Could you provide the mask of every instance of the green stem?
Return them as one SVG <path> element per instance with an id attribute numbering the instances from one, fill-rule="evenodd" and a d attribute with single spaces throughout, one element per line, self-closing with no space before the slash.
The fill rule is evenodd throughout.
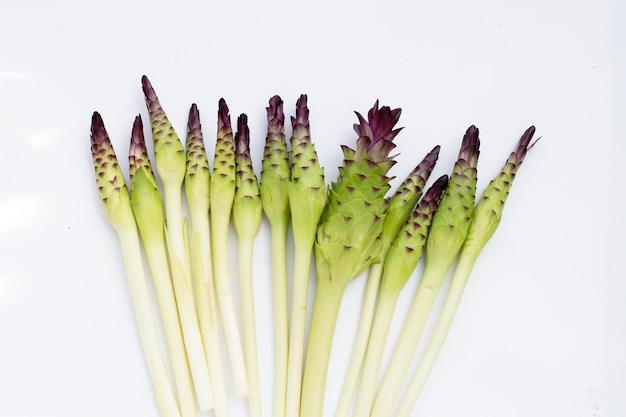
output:
<path id="1" fill-rule="evenodd" d="M 130 290 L 141 340 L 147 364 L 151 375 L 160 412 L 163 417 L 181 417 L 177 404 L 175 396 L 170 384 L 159 343 L 150 303 L 143 265 L 139 239 L 136 229 L 117 229 Z"/>
<path id="2" fill-rule="evenodd" d="M 275 344 L 275 378 L 274 401 L 274 415 L 277 417 L 283 417 L 285 413 L 287 382 L 288 345 L 289 341 L 287 271 L 287 261 L 286 257 L 287 247 L 287 243 L 288 221 L 275 221 L 271 225 L 272 263 L 273 285 L 274 322 Z"/>
<path id="3" fill-rule="evenodd" d="M 401 402 L 396 417 L 408 417 L 435 363 L 444 343 L 459 305 L 467 282 L 471 273 L 473 267 L 482 247 L 477 250 L 473 247 L 467 251 L 465 246 L 455 270 L 450 288 L 443 308 L 432 337 L 405 396 Z"/>
<path id="4" fill-rule="evenodd" d="M 347 282 L 343 280 L 333 281 L 327 278 L 318 279 L 308 343 L 304 372 L 300 410 L 300 417 L 322 417 L 328 368 L 334 332 L 343 295 Z"/>
<path id="5" fill-rule="evenodd" d="M 336 417 L 347 417 L 349 413 L 354 393 L 357 385 L 363 362 L 365 357 L 374 318 L 374 312 L 376 308 L 376 302 L 384 263 L 380 262 L 371 266 L 368 276 L 355 343 L 341 394 Z"/>
<path id="6" fill-rule="evenodd" d="M 363 365 L 363 370 L 356 403 L 355 416 L 365 416 L 369 415 L 374 399 L 379 375 L 380 367 L 389 330 L 400 291 L 395 289 L 386 290 L 382 289 L 368 345 L 365 359 Z"/>
<path id="7" fill-rule="evenodd" d="M 289 417 L 298 416 L 302 389 L 303 364 L 308 298 L 308 289 L 311 272 L 312 248 L 315 234 L 309 238 L 294 239 L 294 270 L 292 296 L 291 320 L 289 336 L 289 345 L 287 379 L 287 387 L 285 415 Z"/>
<path id="8" fill-rule="evenodd" d="M 258 417 L 262 416 L 259 379 L 255 313 L 253 279 L 253 264 L 252 266 L 254 236 L 244 236 L 239 239 L 238 249 L 239 271 L 240 291 L 241 297 L 245 363 L 248 378 L 249 392 L 248 398 L 251 417 Z"/>
<path id="9" fill-rule="evenodd" d="M 449 267 L 448 262 L 439 262 L 435 263 L 427 263 L 419 286 L 411 305 L 408 315 L 397 343 L 390 362 L 373 405 L 370 417 L 387 417 L 391 415 L 393 407 L 413 357 L 432 307 L 440 287 Z"/>
<path id="10" fill-rule="evenodd" d="M 220 310 L 234 381 L 237 393 L 241 397 L 248 397 L 249 389 L 244 358 L 238 329 L 237 316 L 233 299 L 228 262 L 228 236 L 230 211 L 219 210 L 215 203 L 211 210 L 211 234 L 214 274 L 218 303 Z"/>

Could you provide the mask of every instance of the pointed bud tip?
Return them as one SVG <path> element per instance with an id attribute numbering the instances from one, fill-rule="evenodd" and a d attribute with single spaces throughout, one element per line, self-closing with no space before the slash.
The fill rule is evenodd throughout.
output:
<path id="1" fill-rule="evenodd" d="M 521 137 L 520 142 L 525 142 L 526 144 L 527 149 L 530 149 L 540 138 L 536 139 L 529 147 L 528 145 L 532 139 L 535 133 L 536 129 L 534 125 L 532 125 L 523 133 L 522 138 Z"/>
<path id="2" fill-rule="evenodd" d="M 304 125 L 302 126 L 309 127 L 309 111 L 307 103 L 307 95 L 302 93 L 296 103 L 296 116 L 291 118 L 292 126 L 293 128 L 297 124 Z"/>
<path id="3" fill-rule="evenodd" d="M 104 126 L 103 121 L 101 116 L 98 111 L 94 111 L 92 115 L 92 128 L 95 127 Z"/>
<path id="4" fill-rule="evenodd" d="M 199 127 L 200 123 L 200 119 L 198 107 L 197 107 L 196 103 L 192 103 L 192 104 L 189 111 L 188 123 L 188 127 L 189 129 L 193 129 Z"/>
<path id="5" fill-rule="evenodd" d="M 92 114 L 91 129 L 91 141 L 92 145 L 100 145 L 105 142 L 109 140 L 107 132 L 102 118 L 100 114 L 97 111 Z"/>
<path id="6" fill-rule="evenodd" d="M 155 91 L 151 83 L 148 79 L 144 74 L 141 79 L 142 85 L 142 89 L 144 94 L 144 98 L 150 110 L 150 105 L 153 104 L 159 105 L 159 101 Z"/>
<path id="7" fill-rule="evenodd" d="M 471 125 L 466 131 L 463 137 L 459 153 L 459 159 L 463 159 L 467 161 L 474 159 L 479 153 L 480 144 L 479 133 L 479 129 L 475 125 Z"/>
<path id="8" fill-rule="evenodd" d="M 520 165 L 523 161 L 526 155 L 527 151 L 531 149 L 537 142 L 541 138 L 537 138 L 534 142 L 530 143 L 532 139 L 535 132 L 535 126 L 530 126 L 524 133 L 519 140 L 515 149 L 507 161 L 516 165 Z"/>
<path id="9" fill-rule="evenodd" d="M 248 119 L 246 114 L 242 113 L 237 120 L 237 131 L 235 135 L 236 149 L 237 153 L 241 154 L 249 151 L 249 136 Z"/>
<path id="10" fill-rule="evenodd" d="M 220 98 L 219 100 L 218 107 L 218 130 L 225 126 L 230 126 L 230 120 L 229 109 L 224 98 Z"/>
<path id="11" fill-rule="evenodd" d="M 424 195 L 423 200 L 424 202 L 435 201 L 439 201 L 440 198 L 448 184 L 449 176 L 444 174 L 437 179 L 430 187 Z"/>
<path id="12" fill-rule="evenodd" d="M 479 130 L 475 125 L 471 125 L 466 131 L 465 136 L 466 136 L 468 141 L 474 141 L 478 139 L 479 134 Z"/>
<path id="13" fill-rule="evenodd" d="M 141 115 L 137 115 L 134 120 L 131 133 L 129 152 L 129 171 L 131 179 L 131 184 L 133 184 L 136 171 L 140 165 L 146 164 L 150 165 L 145 142 L 143 130 L 143 125 Z"/>
<path id="14" fill-rule="evenodd" d="M 424 161 L 431 163 L 434 167 L 434 165 L 438 159 L 440 153 L 441 147 L 440 145 L 437 145 L 425 156 Z"/>
<path id="15" fill-rule="evenodd" d="M 132 129 L 131 138 L 131 144 L 139 144 L 144 143 L 143 126 L 141 115 L 137 115 L 135 118 Z"/>
<path id="16" fill-rule="evenodd" d="M 440 176 L 434 183 L 433 185 L 439 187 L 445 188 L 446 185 L 449 180 L 449 176 L 447 174 L 443 174 L 445 175 Z"/>
<path id="17" fill-rule="evenodd" d="M 142 89 L 145 95 L 148 95 L 151 90 L 153 90 L 152 84 L 151 83 L 146 75 L 142 75 L 141 80 L 142 85 Z"/>

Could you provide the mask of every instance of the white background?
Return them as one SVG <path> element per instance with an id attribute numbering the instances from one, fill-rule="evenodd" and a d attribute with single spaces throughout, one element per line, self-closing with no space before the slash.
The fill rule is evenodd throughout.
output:
<path id="1" fill-rule="evenodd" d="M 623 160 L 626 132 L 625 31 L 616 24 L 626 19 L 626 6 L 606 0 L 530 1 L 241 2 L 82 1 L 4 1 L 0 19 L 0 417 L 158 416 L 137 333 L 117 240 L 101 211 L 88 143 L 91 112 L 100 111 L 121 161 L 125 161 L 131 124 L 136 113 L 148 120 L 140 84 L 141 74 L 148 75 L 178 133 L 183 135 L 189 106 L 195 101 L 200 109 L 207 146 L 212 155 L 218 98 L 226 98 L 233 118 L 243 111 L 249 115 L 255 168 L 259 171 L 265 132 L 265 107 L 271 95 L 280 94 L 289 117 L 299 93 L 308 93 L 313 137 L 328 181 L 335 179 L 341 159 L 339 144 L 353 144 L 354 109 L 365 113 L 374 102 L 404 109 L 399 125 L 407 127 L 397 138 L 398 164 L 391 170 L 395 186 L 436 143 L 443 147 L 433 178 L 451 170 L 464 129 L 475 123 L 480 129 L 479 193 L 497 172 L 523 131 L 533 123 L 542 139 L 529 154 L 518 175 L 498 231 L 479 259 L 446 345 L 415 409 L 414 416 L 532 416 L 616 417 L 626 415 L 626 288 Z M 265 415 L 272 415 L 273 357 L 268 225 L 264 223 L 255 248 L 256 295 L 262 382 Z M 348 287 L 338 322 L 324 414 L 333 415 L 353 341 L 365 279 L 361 277 Z M 418 272 L 403 292 L 391 336 L 396 336 L 417 283 Z M 232 416 L 247 416 L 246 403 L 231 391 Z M 231 235 L 231 254 L 235 254 L 235 234 Z"/>

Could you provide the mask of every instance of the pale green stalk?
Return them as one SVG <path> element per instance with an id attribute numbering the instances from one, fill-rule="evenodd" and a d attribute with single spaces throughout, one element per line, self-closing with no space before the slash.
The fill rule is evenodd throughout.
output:
<path id="1" fill-rule="evenodd" d="M 503 209 L 517 171 L 521 165 L 527 152 L 534 144 L 529 144 L 536 129 L 532 125 L 522 136 L 515 149 L 510 155 L 501 171 L 490 183 L 485 190 L 480 200 L 474 209 L 467 236 L 462 248 L 461 253 L 443 309 L 429 344 L 405 395 L 399 406 L 397 417 L 408 417 L 434 365 L 448 333 L 473 267 L 480 253 L 495 232 L 501 220 Z"/>
<path id="2" fill-rule="evenodd" d="M 356 404 L 355 415 L 369 415 L 374 398 L 378 379 L 380 366 L 389 329 L 399 294 L 412 274 L 421 257 L 432 218 L 448 180 L 447 176 L 441 176 L 430 188 L 392 242 L 385 259 L 380 289 L 380 296 L 370 337 L 368 342 Z"/>
<path id="3" fill-rule="evenodd" d="M 359 124 L 354 125 L 358 136 L 356 150 L 343 146 L 344 162 L 339 171 L 337 182 L 332 184 L 329 200 L 322 215 L 316 236 L 315 252 L 317 287 L 306 356 L 300 409 L 301 417 L 322 417 L 323 411 L 327 372 L 333 335 L 343 293 L 348 283 L 361 274 L 373 263 L 379 262 L 382 249 L 381 235 L 388 202 L 385 198 L 390 179 L 386 174 L 395 162 L 389 154 L 394 147 L 393 140 L 401 129 L 393 129 L 400 116 L 400 109 L 392 110 L 386 106 L 379 109 L 377 103 L 368 113 L 367 121 L 358 112 Z"/>
<path id="4" fill-rule="evenodd" d="M 209 215 L 210 175 L 208 160 L 203 138 L 198 108 L 193 103 L 189 113 L 186 147 L 186 171 L 184 183 L 192 227 L 190 252 L 193 280 L 195 287 L 196 302 L 198 319 L 213 392 L 213 396 L 215 405 L 214 410 L 216 417 L 228 417 L 228 407 L 227 394 L 222 365 L 218 330 L 215 293 L 212 268 Z"/>
<path id="5" fill-rule="evenodd" d="M 199 407 L 204 411 L 213 408 L 212 390 L 198 321 L 196 313 L 190 266 L 185 251 L 184 225 L 182 213 L 182 188 L 186 167 L 186 161 L 184 148 L 161 106 L 155 92 L 146 76 L 142 76 L 142 83 L 146 104 L 149 112 L 154 142 L 156 168 L 163 187 L 166 221 L 166 238 L 172 278 L 187 355 Z"/>
<path id="6" fill-rule="evenodd" d="M 370 266 L 356 338 L 335 417 L 347 417 L 349 412 L 361 369 L 370 336 L 378 292 L 383 269 L 383 261 Z M 436 145 L 406 178 L 391 198 L 384 221 L 381 236 L 383 247 L 381 253 L 381 259 L 385 258 L 388 248 L 399 230 L 409 217 L 415 205 L 421 196 L 422 190 L 432 171 L 437 160 L 440 147 Z"/>
<path id="7" fill-rule="evenodd" d="M 447 186 L 431 225 L 426 244 L 425 268 L 417 291 L 415 295 L 403 328 L 372 408 L 371 417 L 391 416 L 393 406 L 420 339 L 421 335 L 435 299 L 445 277 L 465 239 L 470 222 L 474 204 L 479 146 L 478 129 L 472 125 L 464 136 L 458 158 Z"/>
<path id="8" fill-rule="evenodd" d="M 159 341 L 143 265 L 139 236 L 131 205 L 130 198 L 118 161 L 100 115 L 96 112 L 92 116 L 91 131 L 91 148 L 99 193 L 104 213 L 118 236 L 120 243 L 136 319 L 146 361 L 153 383 L 157 405 L 163 417 L 181 417 L 174 391 L 170 383 Z"/>
<path id="9" fill-rule="evenodd" d="M 291 315 L 289 334 L 286 396 L 284 416 L 290 417 L 299 415 L 302 381 L 308 297 L 308 289 L 311 273 L 311 260 L 317 226 L 327 200 L 328 189 L 325 184 L 323 169 L 320 165 L 311 137 L 309 123 L 309 112 L 306 95 L 301 95 L 297 101 L 295 115 L 291 120 L 292 127 L 291 148 L 291 180 L 288 184 L 288 197 L 291 213 L 294 244 L 294 261 Z"/>
<path id="10" fill-rule="evenodd" d="M 163 228 L 164 220 L 162 203 L 156 180 L 153 174 L 143 134 L 143 126 L 141 117 L 137 116 L 133 125 L 129 155 L 129 163 L 131 198 L 131 205 L 143 242 L 155 289 L 171 363 L 181 413 L 183 417 L 191 417 L 196 415 L 196 407 L 192 382 L 173 288 L 170 275 Z"/>
<path id="11" fill-rule="evenodd" d="M 220 99 L 219 104 L 217 122 L 217 136 L 215 149 L 214 164 L 210 185 L 210 205 L 211 242 L 213 265 L 213 269 L 219 307 L 235 385 L 237 394 L 242 397 L 248 396 L 249 391 L 248 380 L 239 332 L 230 279 L 228 260 L 228 236 L 231 213 L 235 191 L 235 148 L 229 112 L 228 108 L 224 99 Z"/>
<path id="12" fill-rule="evenodd" d="M 262 224 L 262 206 L 258 182 L 253 169 L 249 145 L 249 130 L 247 124 L 247 115 L 241 114 L 237 122 L 237 132 L 235 138 L 236 160 L 236 190 L 233 202 L 232 215 L 233 225 L 238 237 L 238 259 L 244 342 L 244 355 L 249 388 L 249 394 L 248 398 L 251 417 L 261 417 L 262 413 L 259 376 L 253 278 L 253 244 Z"/>
<path id="13" fill-rule="evenodd" d="M 271 230 L 272 274 L 274 317 L 275 380 L 274 385 L 274 417 L 283 417 L 285 413 L 285 404 L 287 385 L 288 340 L 288 301 L 287 278 L 287 235 L 290 217 L 287 185 L 291 177 L 287 147 L 284 131 L 284 123 L 283 102 L 279 96 L 274 96 L 269 101 L 269 105 L 266 109 L 268 126 L 260 181 L 260 193 L 263 210 L 270 224 Z"/>

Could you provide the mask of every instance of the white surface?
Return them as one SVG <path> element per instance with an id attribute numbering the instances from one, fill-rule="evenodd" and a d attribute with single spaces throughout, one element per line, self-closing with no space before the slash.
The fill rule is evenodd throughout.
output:
<path id="1" fill-rule="evenodd" d="M 479 166 L 479 191 L 495 174 L 525 128 L 534 123 L 542 139 L 529 154 L 516 180 L 500 228 L 477 264 L 446 346 L 413 414 L 423 416 L 537 416 L 614 417 L 626 415 L 626 334 L 624 242 L 624 139 L 626 33 L 613 28 L 626 17 L 625 7 L 607 0 L 498 2 L 486 1 L 309 3 L 168 2 L 85 2 L 66 0 L 56 2 L 30 1 L 5 3 L 0 21 L 0 417 L 158 416 L 136 331 L 116 237 L 100 210 L 89 149 L 89 124 L 92 111 L 100 111 L 120 158 L 124 162 L 133 117 L 140 112 L 147 121 L 139 77 L 147 73 L 179 134 L 184 132 L 189 104 L 199 104 L 208 149 L 213 150 L 217 99 L 225 96 L 233 117 L 244 111 L 249 115 L 255 165 L 260 168 L 265 126 L 265 107 L 270 96 L 278 93 L 285 100 L 285 113 L 290 116 L 299 93 L 308 93 L 313 137 L 329 181 L 335 178 L 341 161 L 339 143 L 353 144 L 353 109 L 365 113 L 377 98 L 384 104 L 404 109 L 400 124 L 407 128 L 397 137 L 398 163 L 391 172 L 400 179 L 437 143 L 443 148 L 434 177 L 450 171 L 464 130 L 473 123 L 481 129 L 482 151 Z M 265 416 L 271 415 L 272 371 L 269 229 L 265 224 L 256 244 L 258 334 L 267 342 L 260 349 Z M 349 286 L 340 315 L 331 365 L 325 416 L 333 414 L 356 327 L 364 277 Z M 396 335 L 416 284 L 415 278 L 406 288 L 394 327 Z M 245 401 L 231 396 L 232 416 L 247 416 Z"/>

